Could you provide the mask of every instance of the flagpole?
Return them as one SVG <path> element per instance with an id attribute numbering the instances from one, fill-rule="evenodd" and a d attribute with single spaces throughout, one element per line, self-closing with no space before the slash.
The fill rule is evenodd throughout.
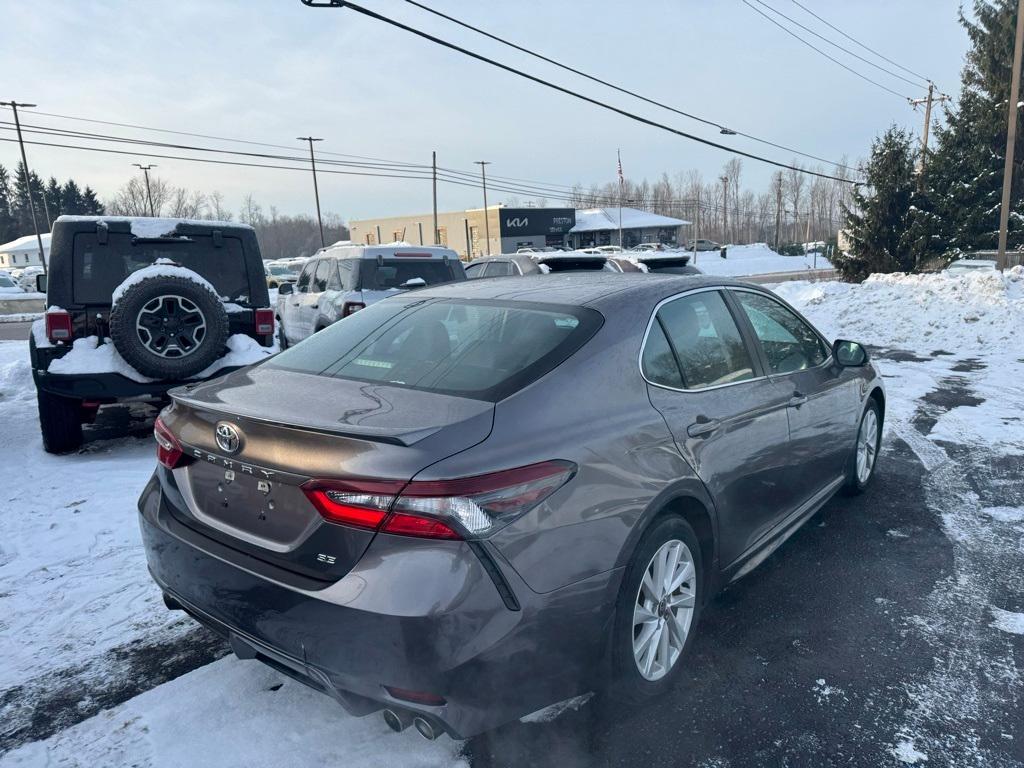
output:
<path id="1" fill-rule="evenodd" d="M 619 246 L 624 250 L 623 236 L 622 231 L 622 203 L 624 180 L 621 163 L 621 152 L 617 149 L 618 170 L 619 180 L 619 199 L 618 224 Z"/>

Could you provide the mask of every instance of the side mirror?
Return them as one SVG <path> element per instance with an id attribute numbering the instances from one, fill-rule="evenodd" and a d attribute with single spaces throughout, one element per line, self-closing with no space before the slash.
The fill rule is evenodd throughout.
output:
<path id="1" fill-rule="evenodd" d="M 36 287 L 36 291 L 40 293 L 47 293 L 47 274 L 37 274 L 35 281 Z"/>
<path id="2" fill-rule="evenodd" d="M 427 283 L 422 277 L 413 277 L 402 283 L 399 287 L 409 289 L 423 287 L 427 285 Z"/>
<path id="3" fill-rule="evenodd" d="M 290 283 L 281 283 L 278 288 L 278 295 L 289 295 L 293 293 L 293 285 Z"/>
<path id="4" fill-rule="evenodd" d="M 867 352 L 862 345 L 857 342 L 846 340 L 836 340 L 833 345 L 833 356 L 837 364 L 842 367 L 860 367 L 866 365 L 869 359 Z"/>

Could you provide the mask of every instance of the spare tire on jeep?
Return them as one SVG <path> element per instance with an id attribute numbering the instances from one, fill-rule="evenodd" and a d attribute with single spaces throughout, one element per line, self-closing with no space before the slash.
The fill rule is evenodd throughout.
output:
<path id="1" fill-rule="evenodd" d="M 109 320 L 111 338 L 116 349 L 127 363 L 143 375 L 158 379 L 180 380 L 194 376 L 207 368 L 223 355 L 229 332 L 227 313 L 219 298 L 206 281 L 196 273 L 174 266 L 174 275 L 158 269 L 151 275 L 136 274 L 128 278 L 117 291 Z"/>

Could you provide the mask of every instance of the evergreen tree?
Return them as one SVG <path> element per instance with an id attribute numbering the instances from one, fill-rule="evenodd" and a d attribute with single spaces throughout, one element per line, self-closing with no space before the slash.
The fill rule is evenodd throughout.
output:
<path id="1" fill-rule="evenodd" d="M 44 193 L 44 211 L 49 214 L 50 225 L 61 214 L 61 186 L 55 177 L 51 176 L 46 185 Z"/>
<path id="2" fill-rule="evenodd" d="M 0 164 L 0 243 L 5 243 L 18 237 L 13 214 L 13 189 L 9 171 Z"/>
<path id="3" fill-rule="evenodd" d="M 918 196 L 916 192 L 914 138 L 910 133 L 893 126 L 873 143 L 871 156 L 863 171 L 867 189 L 858 186 L 853 193 L 853 206 L 844 210 L 851 246 L 850 252 L 836 255 L 832 261 L 844 279 L 860 281 L 874 272 L 913 271 L 921 255 L 914 241 L 920 235 Z"/>
<path id="4" fill-rule="evenodd" d="M 994 248 L 997 243 L 1007 124 L 1007 113 L 1012 66 L 1017 0 L 974 0 L 974 21 L 961 14 L 960 20 L 972 42 L 962 73 L 962 89 L 957 106 L 946 109 L 946 125 L 936 128 L 936 151 L 928 158 L 926 207 L 933 214 L 934 236 L 930 245 L 933 251 L 953 252 L 971 249 Z M 1024 229 L 1019 220 L 1024 211 L 1024 131 L 1017 136 L 1010 207 L 1018 216 L 1010 216 L 1009 243 L 1012 248 L 1024 243 Z"/>
<path id="5" fill-rule="evenodd" d="M 86 186 L 82 194 L 82 215 L 101 215 L 105 213 L 105 207 L 99 200 L 94 190 L 90 187 Z"/>
<path id="6" fill-rule="evenodd" d="M 63 214 L 76 215 L 84 215 L 84 204 L 82 192 L 78 186 L 74 181 L 69 179 L 62 188 L 60 193 L 61 201 L 61 211 Z"/>

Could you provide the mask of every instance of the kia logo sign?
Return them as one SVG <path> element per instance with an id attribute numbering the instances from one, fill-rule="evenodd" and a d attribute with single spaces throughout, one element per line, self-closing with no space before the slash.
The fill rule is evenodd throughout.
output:
<path id="1" fill-rule="evenodd" d="M 528 217 L 518 217 L 514 218 L 506 218 L 506 227 L 511 228 L 520 228 L 529 226 L 529 221 Z"/>

